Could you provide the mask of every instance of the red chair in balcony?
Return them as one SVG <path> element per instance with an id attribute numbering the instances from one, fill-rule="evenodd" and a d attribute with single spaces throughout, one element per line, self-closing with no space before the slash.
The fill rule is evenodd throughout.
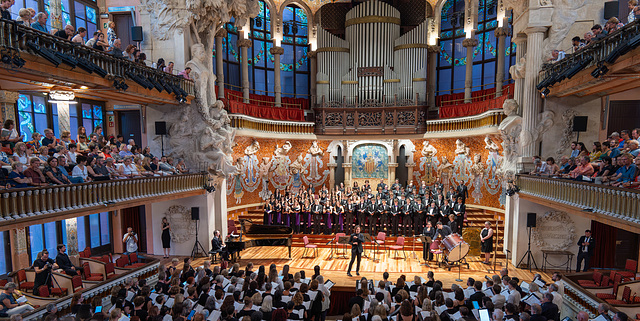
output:
<path id="1" fill-rule="evenodd" d="M 622 276 L 621 275 L 616 273 L 615 276 L 613 284 L 613 292 L 611 293 L 596 293 L 596 297 L 597 297 L 602 300 L 613 300 L 617 299 L 617 293 L 618 287 L 622 280 Z"/>
<path id="2" fill-rule="evenodd" d="M 107 279 L 109 279 L 117 277 L 117 275 L 115 272 L 115 270 L 114 263 L 108 262 L 105 266 L 105 271 Z"/>
<path id="3" fill-rule="evenodd" d="M 602 273 L 598 272 L 599 271 L 594 271 L 592 274 L 592 279 L 590 280 L 578 280 L 579 285 L 585 288 L 589 288 L 600 287 L 602 282 L 603 277 Z"/>
<path id="4" fill-rule="evenodd" d="M 50 292 L 47 286 L 45 285 L 41 285 L 38 289 L 38 295 L 41 297 L 48 297 L 50 296 Z"/>
<path id="5" fill-rule="evenodd" d="M 617 273 L 622 275 L 623 280 L 635 280 L 636 278 L 636 274 L 638 263 L 636 260 L 628 259 L 626 260 L 625 269 L 622 271 L 617 271 Z"/>
<path id="6" fill-rule="evenodd" d="M 130 253 L 129 255 L 130 267 L 135 268 L 141 267 L 145 265 L 145 263 L 138 262 L 138 258 L 136 253 Z"/>
<path id="7" fill-rule="evenodd" d="M 311 249 L 315 256 L 316 258 L 317 256 L 317 245 L 313 244 L 310 244 L 310 243 L 307 236 L 303 236 L 303 241 L 305 250 L 304 251 L 302 255 L 302 257 L 306 257 L 305 256 L 307 249 Z"/>
<path id="8" fill-rule="evenodd" d="M 8 282 L 8 281 L 7 279 L 3 279 L 1 280 L 0 281 L 0 287 L 4 287 Z"/>
<path id="9" fill-rule="evenodd" d="M 83 265 L 83 269 L 85 280 L 90 281 L 103 281 L 103 277 L 102 273 L 92 273 L 90 267 L 91 266 L 87 263 L 84 263 Z"/>
<path id="10" fill-rule="evenodd" d="M 25 290 L 30 291 L 28 290 L 33 290 L 34 286 L 34 282 L 31 282 L 27 281 L 27 275 L 25 270 L 18 270 L 17 273 L 17 282 L 20 290 Z"/>
<path id="11" fill-rule="evenodd" d="M 83 286 L 82 278 L 80 275 L 77 275 L 73 276 L 71 281 L 72 285 L 72 290 L 74 293 L 78 291 L 80 291 L 84 289 Z"/>
<path id="12" fill-rule="evenodd" d="M 610 304 L 613 305 L 622 305 L 629 304 L 633 303 L 631 297 L 631 288 L 627 286 L 625 286 L 623 290 L 623 294 L 622 295 L 621 300 L 615 299 L 606 299 L 605 301 Z"/>
<path id="13" fill-rule="evenodd" d="M 115 263 L 116 267 L 121 268 L 125 268 L 128 263 L 128 257 L 124 256 L 122 256 L 117 259 L 116 259 Z"/>
<path id="14" fill-rule="evenodd" d="M 398 250 L 402 250 L 405 260 L 406 258 L 406 253 L 404 248 L 405 244 L 405 238 L 401 236 L 400 235 L 397 239 L 396 244 L 391 246 L 389 246 L 389 249 L 395 251 L 394 258 L 398 258 L 397 257 Z"/>

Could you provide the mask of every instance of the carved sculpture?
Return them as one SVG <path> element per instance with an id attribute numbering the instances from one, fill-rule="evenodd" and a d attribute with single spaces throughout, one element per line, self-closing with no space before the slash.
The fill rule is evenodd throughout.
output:
<path id="1" fill-rule="evenodd" d="M 486 149 L 490 152 L 495 152 L 496 154 L 499 150 L 499 146 L 488 136 L 486 136 L 484 140 L 485 144 L 485 149 Z"/>
<path id="2" fill-rule="evenodd" d="M 470 170 L 472 176 L 474 180 L 477 178 L 484 178 L 485 172 L 484 166 L 483 166 L 482 162 L 482 158 L 481 154 L 476 154 L 474 155 L 473 164 Z"/>
<path id="3" fill-rule="evenodd" d="M 437 153 L 438 152 L 436 148 L 427 141 L 424 141 L 422 150 L 421 152 L 422 156 L 429 158 L 434 157 Z"/>
<path id="4" fill-rule="evenodd" d="M 308 151 L 312 156 L 323 156 L 323 152 L 321 148 L 318 145 L 317 141 L 314 141 Z"/>
<path id="5" fill-rule="evenodd" d="M 543 52 L 545 55 L 540 63 L 550 57 L 553 50 L 562 48 L 562 42 L 568 35 L 576 21 L 591 19 L 590 18 L 593 13 L 588 10 L 589 6 L 587 0 L 553 0 L 553 13 L 550 20 L 554 22 L 549 29 L 548 36 L 544 41 L 543 48 Z M 544 7 L 545 6 L 551 5 L 552 0 L 540 0 L 540 5 Z"/>
<path id="6" fill-rule="evenodd" d="M 271 161 L 269 157 L 263 157 L 261 163 L 259 167 L 259 175 L 262 181 L 262 189 L 259 193 L 259 196 L 264 200 L 269 199 L 272 193 L 268 188 L 269 182 L 269 170 L 271 166 Z"/>
<path id="7" fill-rule="evenodd" d="M 181 205 L 172 205 L 165 211 L 164 215 L 167 219 L 172 227 L 170 232 L 171 238 L 172 243 L 184 243 L 187 241 L 192 240 L 193 234 L 190 233 L 195 229 L 195 221 L 191 220 L 191 211 L 187 208 Z"/>
<path id="8" fill-rule="evenodd" d="M 509 69 L 509 71 L 513 79 L 524 79 L 526 74 L 526 59 L 525 57 L 521 57 L 518 62 L 517 61 L 515 65 L 512 65 Z"/>
<path id="9" fill-rule="evenodd" d="M 259 151 L 260 147 L 260 145 L 258 141 L 256 140 L 252 140 L 254 141 L 250 144 L 252 145 L 247 146 L 244 151 L 244 154 L 248 156 L 253 155 Z"/>
<path id="10" fill-rule="evenodd" d="M 219 177 L 225 177 L 234 172 L 231 155 L 236 131 L 230 126 L 230 122 L 222 102 L 216 99 L 215 82 L 216 78 L 213 72 L 213 61 L 210 55 L 213 49 L 216 31 L 233 17 L 237 26 L 244 26 L 250 18 L 254 17 L 259 13 L 258 0 L 142 0 L 141 5 L 149 12 L 152 23 L 151 30 L 154 37 L 160 40 L 168 40 L 177 33 L 190 29 L 193 43 L 191 49 L 192 59 L 185 64 L 192 69 L 191 75 L 195 82 L 196 98 L 192 105 L 167 114 L 168 119 L 178 119 L 186 116 L 189 121 L 188 126 L 184 124 L 174 124 L 170 131 L 171 154 L 186 158 L 191 164 L 208 163 L 209 172 Z M 190 112 L 190 108 L 197 110 L 200 117 Z"/>
<path id="11" fill-rule="evenodd" d="M 556 151 L 556 155 L 559 156 L 563 155 L 567 150 L 569 148 L 570 144 L 573 139 L 574 135 L 573 128 L 573 122 L 574 118 L 577 114 L 576 110 L 571 109 L 567 109 L 562 113 L 562 118 L 564 125 L 562 131 L 562 137 L 559 144 L 558 148 Z"/>
<path id="12" fill-rule="evenodd" d="M 276 144 L 276 148 L 274 152 L 275 157 L 285 157 L 288 153 L 289 151 L 292 147 L 291 143 L 288 141 L 287 141 L 282 145 L 284 146 L 280 147 Z"/>
<path id="13" fill-rule="evenodd" d="M 443 182 L 441 183 L 448 185 L 452 170 L 454 165 L 449 162 L 446 156 L 442 158 L 442 162 L 437 168 L 438 178 Z"/>
<path id="14" fill-rule="evenodd" d="M 502 142 L 504 158 L 498 169 L 498 174 L 507 180 L 515 177 L 517 166 L 518 157 L 520 154 L 520 134 L 522 130 L 522 117 L 516 114 L 518 107 L 518 103 L 512 99 L 507 99 L 503 104 L 503 112 L 507 117 L 499 124 L 499 129 L 503 142 Z"/>
<path id="15" fill-rule="evenodd" d="M 470 148 L 466 146 L 466 144 L 459 140 L 460 139 L 456 140 L 456 147 L 455 154 L 458 155 L 463 155 L 468 157 L 470 152 Z"/>
<path id="16" fill-rule="evenodd" d="M 521 135 L 521 146 L 525 146 L 530 144 L 534 144 L 538 142 L 538 140 L 542 138 L 542 134 L 548 130 L 554 123 L 553 119 L 556 114 L 552 111 L 544 111 L 536 116 L 536 126 L 533 130 L 529 131 L 522 130 Z"/>
<path id="17" fill-rule="evenodd" d="M 303 164 L 304 162 L 303 157 L 302 155 L 298 155 L 298 156 L 292 164 L 291 162 L 290 169 L 291 173 L 293 174 L 297 174 L 301 173 L 304 169 L 304 165 Z"/>

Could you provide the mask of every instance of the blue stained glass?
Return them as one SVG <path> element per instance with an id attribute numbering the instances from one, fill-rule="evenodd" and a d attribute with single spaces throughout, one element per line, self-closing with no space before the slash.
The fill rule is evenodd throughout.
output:
<path id="1" fill-rule="evenodd" d="M 457 29 L 455 33 L 456 38 L 457 37 L 466 35 L 466 34 L 464 30 L 465 29 Z"/>
<path id="2" fill-rule="evenodd" d="M 44 103 L 35 103 L 34 106 L 34 112 L 39 113 L 46 113 L 46 105 L 45 107 Z"/>
<path id="3" fill-rule="evenodd" d="M 101 120 L 103 119 L 103 115 L 102 106 L 94 105 L 93 108 L 93 114 L 95 119 L 99 119 Z"/>
<path id="4" fill-rule="evenodd" d="M 32 105 L 30 100 L 28 96 L 21 94 L 20 94 L 17 102 L 18 104 L 18 110 L 21 111 L 32 111 Z"/>
<path id="5" fill-rule="evenodd" d="M 288 36 L 284 36 L 282 42 L 284 43 L 293 44 L 294 40 L 293 42 L 293 37 Z"/>
<path id="6" fill-rule="evenodd" d="M 100 235 L 101 245 L 106 245 L 110 243 L 111 232 L 110 225 L 110 220 L 109 213 L 107 212 L 103 212 L 99 214 L 100 220 Z"/>
<path id="7" fill-rule="evenodd" d="M 90 233 L 90 244 L 91 248 L 95 248 L 101 246 L 100 242 L 101 236 L 99 232 L 100 230 L 100 225 L 99 214 L 91 214 L 93 215 L 89 215 L 89 221 L 90 231 L 94 232 L 96 233 Z"/>
<path id="8" fill-rule="evenodd" d="M 296 44 L 303 45 L 307 45 L 308 43 L 307 38 L 296 37 Z"/>
<path id="9" fill-rule="evenodd" d="M 4 233 L 10 233 L 7 231 L 3 231 L 1 232 L 0 233 L 0 240 L 2 240 L 3 244 L 0 248 L 0 257 L 5 258 L 7 254 L 6 251 L 7 246 L 4 242 L 6 238 L 6 234 Z M 8 262 L 5 261 L 7 260 L 0 260 L 0 274 L 5 274 L 10 271 L 8 271 Z"/>
<path id="10" fill-rule="evenodd" d="M 94 120 L 94 128 L 98 126 L 103 127 L 104 127 L 103 125 L 103 121 L 101 120 Z"/>
<path id="11" fill-rule="evenodd" d="M 32 135 L 35 131 L 33 124 L 32 114 L 27 112 L 19 111 L 19 116 L 20 122 L 19 126 L 20 130 L 20 133 L 24 136 L 23 140 L 26 141 L 30 140 Z"/>
<path id="12" fill-rule="evenodd" d="M 85 216 L 81 217 L 77 217 L 77 238 L 78 250 L 81 251 L 85 249 L 86 247 L 86 235 Z"/>
<path id="13" fill-rule="evenodd" d="M 441 32 L 440 37 L 440 38 L 445 39 L 451 38 L 453 35 L 453 31 L 450 30 L 448 31 Z"/>
<path id="14" fill-rule="evenodd" d="M 38 225 L 33 225 L 28 227 L 31 257 L 31 262 L 35 261 L 39 252 L 43 250 L 45 245 L 45 241 L 43 237 L 42 228 L 44 227 L 40 224 L 36 224 Z"/>
<path id="15" fill-rule="evenodd" d="M 88 6 L 86 6 L 86 14 L 87 20 L 95 24 L 97 23 L 96 10 Z"/>

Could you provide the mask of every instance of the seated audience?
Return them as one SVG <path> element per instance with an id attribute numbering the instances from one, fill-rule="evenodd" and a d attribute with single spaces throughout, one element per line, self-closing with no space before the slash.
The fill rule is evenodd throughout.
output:
<path id="1" fill-rule="evenodd" d="M 67 24 L 64 28 L 64 29 L 57 31 L 54 35 L 54 36 L 71 41 L 73 38 L 75 32 L 75 28 L 73 25 Z"/>
<path id="2" fill-rule="evenodd" d="M 8 184 L 13 188 L 26 188 L 31 183 L 31 179 L 27 177 L 23 174 L 24 165 L 19 162 L 14 162 L 11 166 L 12 170 L 9 174 L 8 179 Z"/>
<path id="3" fill-rule="evenodd" d="M 106 41 L 105 43 L 104 34 L 100 32 L 94 44 L 93 43 L 93 48 L 100 51 L 108 51 L 109 49 L 109 45 Z"/>
<path id="4" fill-rule="evenodd" d="M 18 24 L 21 24 L 25 26 L 30 26 L 33 22 L 31 12 L 26 8 L 21 8 L 18 12 L 18 18 L 16 19 Z"/>
<path id="5" fill-rule="evenodd" d="M 579 163 L 578 164 L 575 169 L 572 170 L 569 174 L 570 177 L 575 179 L 578 180 L 583 180 L 583 176 L 586 177 L 590 177 L 594 172 L 593 166 L 590 164 L 590 160 L 589 156 L 583 156 L 578 158 Z"/>
<path id="6" fill-rule="evenodd" d="M 77 43 L 83 44 L 85 43 L 84 38 L 85 38 L 87 34 L 87 30 L 83 27 L 79 27 L 76 34 L 71 40 L 72 42 Z"/>
<path id="7" fill-rule="evenodd" d="M 77 163 L 73 168 L 72 173 L 72 177 L 82 179 L 83 182 L 88 182 L 92 181 L 88 174 L 87 165 L 86 167 L 87 163 L 88 160 L 86 156 L 82 155 L 78 155 L 76 159 Z"/>
<path id="8" fill-rule="evenodd" d="M 39 158 L 35 157 L 30 159 L 30 165 L 24 172 L 25 176 L 31 179 L 30 185 L 35 186 L 45 186 L 49 185 L 43 173 L 39 168 L 41 163 Z"/>
<path id="9" fill-rule="evenodd" d="M 43 12 L 39 12 L 36 16 L 36 21 L 31 24 L 31 28 L 33 28 L 42 32 L 47 33 L 48 33 L 48 28 L 47 30 L 46 24 L 48 17 L 47 13 Z"/>
<path id="10" fill-rule="evenodd" d="M 49 157 L 46 163 L 47 164 L 44 168 L 44 173 L 49 184 L 58 185 L 71 184 L 71 182 L 67 176 L 61 170 L 58 166 L 58 159 L 55 157 Z"/>
<path id="11" fill-rule="evenodd" d="M 124 162 L 120 168 L 119 170 L 120 176 L 122 176 L 130 178 L 136 177 L 140 177 L 141 175 L 137 170 L 136 166 L 133 163 L 133 157 L 129 156 L 124 158 Z"/>

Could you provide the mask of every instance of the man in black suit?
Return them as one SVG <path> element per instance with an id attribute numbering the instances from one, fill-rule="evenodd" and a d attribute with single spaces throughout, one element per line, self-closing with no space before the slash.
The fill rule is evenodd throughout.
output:
<path id="1" fill-rule="evenodd" d="M 352 200 L 354 199 L 349 198 L 345 207 L 346 213 L 345 225 L 345 229 L 347 233 L 351 233 L 353 225 L 354 225 L 354 219 L 356 216 L 357 208 L 357 204 Z"/>
<path id="2" fill-rule="evenodd" d="M 466 304 L 470 311 L 471 310 L 475 309 L 474 308 L 472 301 L 476 301 L 481 308 L 483 306 L 482 301 L 483 297 L 487 296 L 482 292 L 482 287 L 483 285 L 481 281 L 475 281 L 473 285 L 475 292 L 469 296 L 467 300 L 467 304 Z"/>
<path id="3" fill-rule="evenodd" d="M 462 201 L 464 204 L 469 195 L 468 194 L 468 189 L 466 185 L 462 184 L 457 187 L 458 198 L 459 197 L 463 198 L 462 199 Z"/>
<path id="4" fill-rule="evenodd" d="M 57 249 L 58 253 L 56 257 L 56 262 L 60 268 L 64 270 L 65 274 L 72 276 L 78 275 L 80 268 L 73 265 L 68 256 L 65 252 L 66 252 L 66 246 L 63 244 L 58 244 Z"/>
<path id="5" fill-rule="evenodd" d="M 547 292 L 543 295 L 541 309 L 541 315 L 545 317 L 549 321 L 559 321 L 559 309 L 557 305 L 552 302 L 554 297 L 552 293 Z"/>
<path id="6" fill-rule="evenodd" d="M 425 212 L 426 208 L 425 207 L 422 203 L 422 199 L 418 197 L 416 200 L 416 202 L 413 207 L 413 215 L 414 231 L 414 235 L 418 235 L 422 232 L 423 228 L 423 223 L 425 220 Z"/>
<path id="7" fill-rule="evenodd" d="M 387 202 L 383 197 L 382 202 L 378 207 L 377 210 L 379 214 L 379 221 L 380 219 L 379 227 L 379 231 L 383 231 L 387 233 L 388 236 L 391 232 L 390 233 L 389 218 L 389 214 L 390 208 Z"/>
<path id="8" fill-rule="evenodd" d="M 390 226 L 391 233 L 397 237 L 398 233 L 399 222 L 401 222 L 401 215 L 402 209 L 397 198 L 395 198 L 393 202 L 393 206 L 392 204 L 390 209 L 391 221 L 391 228 Z"/>
<path id="9" fill-rule="evenodd" d="M 538 304 L 533 304 L 531 307 L 531 316 L 530 321 L 547 321 L 546 317 L 545 317 L 540 313 L 542 313 L 542 309 L 540 305 Z"/>
<path id="10" fill-rule="evenodd" d="M 311 207 L 311 211 L 313 216 L 313 228 L 314 234 L 318 234 L 317 235 L 321 234 L 321 225 L 323 214 L 323 207 L 320 203 L 319 199 L 316 198 L 315 201 L 314 205 Z"/>
<path id="11" fill-rule="evenodd" d="M 591 235 L 591 230 L 586 230 L 584 236 L 581 236 L 577 244 L 579 247 L 577 258 L 577 263 L 576 272 L 580 272 L 583 259 L 585 262 L 583 272 L 586 272 L 589 268 L 590 259 L 593 253 L 595 246 L 595 241 Z"/>
<path id="12" fill-rule="evenodd" d="M 379 191 L 382 190 L 382 191 L 386 190 L 387 186 L 385 182 L 384 183 L 384 179 L 381 179 L 379 184 L 378 184 L 376 189 Z"/>
<path id="13" fill-rule="evenodd" d="M 359 271 L 361 259 L 361 255 L 363 251 L 363 247 L 364 237 L 362 233 L 359 225 L 355 227 L 355 233 L 351 234 L 349 242 L 352 247 L 352 257 L 348 267 L 347 275 L 351 277 L 352 276 L 350 272 L 352 268 L 353 262 L 357 259 L 356 271 L 356 275 L 360 276 L 359 275 Z"/>
<path id="14" fill-rule="evenodd" d="M 466 206 L 463 202 L 462 198 L 461 197 L 457 197 L 457 201 L 453 206 L 452 210 L 453 212 L 456 216 L 456 220 L 458 224 L 458 228 L 461 230 L 463 226 L 464 222 L 464 217 L 466 210 Z"/>

